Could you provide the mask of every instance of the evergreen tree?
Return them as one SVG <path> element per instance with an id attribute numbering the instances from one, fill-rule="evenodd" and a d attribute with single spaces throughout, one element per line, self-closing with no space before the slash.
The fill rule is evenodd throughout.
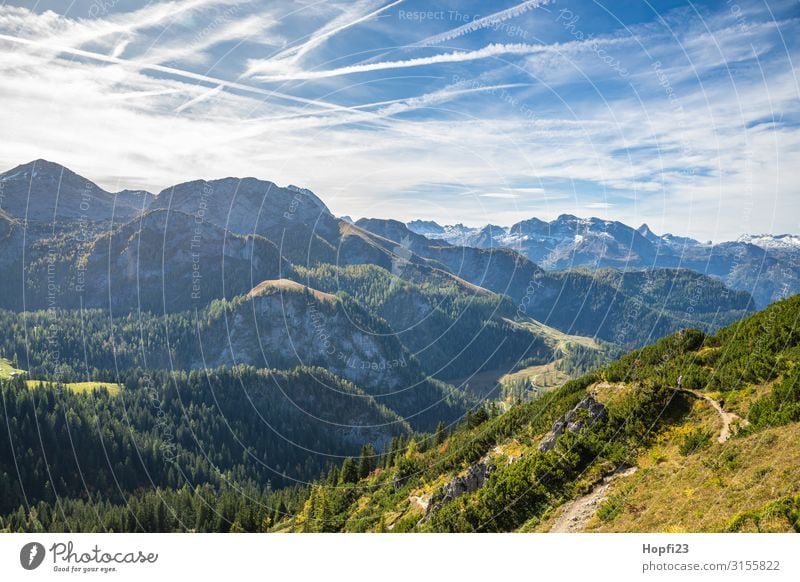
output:
<path id="1" fill-rule="evenodd" d="M 443 421 L 439 421 L 436 428 L 435 439 L 437 445 L 441 445 L 445 441 L 446 437 L 446 430 L 445 425 Z"/>
<path id="2" fill-rule="evenodd" d="M 347 457 L 343 463 L 340 472 L 340 477 L 339 482 L 342 484 L 355 483 L 358 479 L 358 469 L 352 457 Z"/>
<path id="3" fill-rule="evenodd" d="M 357 471 L 359 478 L 364 479 L 373 471 L 376 466 L 376 452 L 373 446 L 369 443 L 362 446 Z"/>

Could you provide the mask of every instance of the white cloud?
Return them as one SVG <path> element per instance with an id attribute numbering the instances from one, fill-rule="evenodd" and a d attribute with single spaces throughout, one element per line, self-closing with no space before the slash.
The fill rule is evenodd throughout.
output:
<path id="1" fill-rule="evenodd" d="M 540 52 L 544 49 L 540 46 L 521 43 L 513 44 L 491 44 L 483 48 L 471 51 L 457 51 L 426 57 L 422 57 L 398 61 L 384 61 L 372 63 L 352 65 L 329 70 L 299 70 L 284 72 L 271 72 L 272 62 L 253 61 L 248 64 L 247 74 L 253 76 L 262 81 L 278 81 L 324 79 L 328 78 L 361 73 L 417 67 L 441 64 L 466 62 L 508 55 L 522 55 Z"/>
<path id="2" fill-rule="evenodd" d="M 426 38 L 418 43 L 420 45 L 429 45 L 440 44 L 479 30 L 491 27 L 495 27 L 503 22 L 521 15 L 528 11 L 550 3 L 553 0 L 528 0 L 519 4 L 484 17 L 476 18 L 468 23 L 440 34 Z"/>
<path id="3" fill-rule="evenodd" d="M 451 222 L 508 224 L 534 215 L 544 218 L 596 210 L 606 217 L 703 238 L 734 238 L 744 231 L 799 231 L 800 201 L 795 171 L 800 163 L 800 131 L 789 123 L 751 125 L 752 121 L 785 114 L 787 121 L 800 119 L 798 83 L 787 56 L 779 53 L 773 26 L 752 22 L 744 35 L 723 18 L 706 20 L 711 32 L 689 26 L 678 31 L 688 56 L 670 59 L 671 36 L 635 28 L 627 38 L 618 34 L 596 39 L 606 50 L 629 55 L 630 87 L 626 90 L 586 43 L 570 42 L 545 45 L 497 45 L 427 56 L 428 48 L 411 53 L 412 58 L 362 64 L 321 71 L 306 70 L 306 58 L 295 60 L 298 80 L 324 79 L 310 90 L 302 84 L 266 90 L 255 77 L 244 83 L 233 76 L 201 74 L 186 53 L 206 50 L 222 39 L 235 41 L 250 34 L 268 44 L 259 22 L 284 39 L 299 38 L 283 57 L 306 56 L 342 30 L 374 24 L 371 18 L 341 29 L 387 4 L 363 3 L 356 7 L 319 5 L 309 33 L 285 29 L 278 14 L 265 12 L 261 21 L 246 16 L 220 25 L 198 42 L 160 41 L 149 31 L 155 12 L 136 11 L 135 22 L 116 15 L 107 22 L 74 21 L 57 15 L 0 7 L 3 82 L 0 86 L 0 164 L 6 168 L 41 156 L 63 163 L 88 176 L 128 177 L 103 183 L 108 188 L 141 187 L 157 190 L 175 182 L 200 177 L 247 175 L 310 187 L 338 214 L 391 216 L 402 219 L 429 217 Z M 482 61 L 475 85 L 453 83 L 453 65 L 477 66 Z M 675 98 L 670 98 L 638 41 L 658 60 Z M 384 76 L 354 86 L 345 77 L 353 73 L 382 71 Z M 424 84 L 403 76 L 427 65 Z M 515 55 L 528 56 L 521 63 L 532 75 L 503 59 Z M 543 83 L 535 77 L 555 63 L 562 63 Z M 779 24 L 786 35 L 797 32 L 796 21 Z M 180 59 L 185 67 L 164 66 L 161 59 Z M 226 62 L 232 70 L 245 72 L 246 62 Z M 399 92 L 382 93 L 385 84 L 403 85 Z M 146 59 L 142 49 L 149 41 L 154 46 Z M 24 20 L 23 33 L 8 27 Z M 193 2 L 198 11 L 214 2 Z M 695 68 L 680 63 L 689 57 Z"/>
<path id="4" fill-rule="evenodd" d="M 479 194 L 480 197 L 486 198 L 509 199 L 517 199 L 521 196 L 515 193 L 509 192 L 489 192 L 485 193 Z"/>

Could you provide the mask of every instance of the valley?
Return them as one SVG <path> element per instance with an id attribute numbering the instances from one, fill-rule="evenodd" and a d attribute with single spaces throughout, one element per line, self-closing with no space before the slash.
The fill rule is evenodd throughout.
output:
<path id="1" fill-rule="evenodd" d="M 597 219 L 532 220 L 473 233 L 467 229 L 385 219 L 342 220 L 309 189 L 247 177 L 189 181 L 153 194 L 138 190 L 108 191 L 57 163 L 37 160 L 0 174 L 4 195 L 0 221 L 0 369 L 6 430 L 0 437 L 0 529 L 8 531 L 534 531 L 657 530 L 668 527 L 637 482 L 667 485 L 666 467 L 699 490 L 734 478 L 724 472 L 734 466 L 753 473 L 764 468 L 731 459 L 708 470 L 714 454 L 739 458 L 763 435 L 784 435 L 797 421 L 797 296 L 785 299 L 743 275 L 754 263 L 718 266 L 718 248 Z M 753 505 L 734 492 L 714 519 L 696 521 L 697 530 L 796 528 L 796 488 L 771 484 L 772 495 L 753 487 Z M 755 237 L 732 250 L 785 271 L 793 258 L 794 239 Z M 692 261 L 676 260 L 678 244 L 692 251 Z M 780 482 L 796 478 L 787 466 Z"/>

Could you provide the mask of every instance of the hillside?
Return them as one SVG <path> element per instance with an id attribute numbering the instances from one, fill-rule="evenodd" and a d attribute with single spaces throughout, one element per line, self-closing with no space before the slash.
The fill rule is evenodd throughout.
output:
<path id="1" fill-rule="evenodd" d="M 514 249 L 457 245 L 420 236 L 398 221 L 363 219 L 353 224 L 333 216 L 323 201 L 309 190 L 252 178 L 189 181 L 165 189 L 155 196 L 143 191 L 108 192 L 59 164 L 38 160 L 0 174 L 4 195 L 0 218 L 0 265 L 7 276 L 0 281 L 0 308 L 22 311 L 49 308 L 103 308 L 120 315 L 141 311 L 178 312 L 203 308 L 218 299 L 232 299 L 267 279 L 292 278 L 293 270 L 366 265 L 383 269 L 384 274 L 414 284 L 451 279 L 447 284 L 478 296 L 490 291 L 513 303 L 520 316 L 532 317 L 565 333 L 598 338 L 625 348 L 639 347 L 688 325 L 711 331 L 753 310 L 749 293 L 730 291 L 716 279 L 681 269 L 656 269 L 629 274 L 618 271 L 547 271 Z M 465 377 L 472 373 L 455 370 L 461 363 L 448 363 L 453 350 L 436 353 L 436 349 L 427 350 L 429 369 L 451 368 L 436 376 Z M 423 330 L 415 349 L 439 332 L 440 325 L 431 320 L 434 330 Z M 690 305 L 697 293 L 705 296 L 699 305 Z M 26 212 L 35 213 L 36 220 L 25 222 Z M 498 336 L 513 332 L 507 328 L 493 331 Z M 471 354 L 463 353 L 461 361 L 473 359 Z M 714 296 L 713 306 L 704 298 Z"/>
<path id="2" fill-rule="evenodd" d="M 800 531 L 800 465 L 796 444 L 800 431 L 800 296 L 795 296 L 708 337 L 696 330 L 686 330 L 626 356 L 603 369 L 499 415 L 488 412 L 474 413 L 451 434 L 406 440 L 391 451 L 382 469 L 351 485 L 332 488 L 322 483 L 313 487 L 302 512 L 276 529 L 299 531 Z"/>
<path id="3" fill-rule="evenodd" d="M 402 248 L 442 265 L 459 277 L 478 286 L 506 296 L 516 304 L 519 314 L 535 319 L 566 333 L 598 338 L 629 349 L 646 345 L 656 339 L 685 327 L 696 327 L 710 332 L 753 311 L 752 297 L 746 291 L 732 291 L 717 279 L 684 268 L 664 268 L 641 270 L 617 270 L 596 265 L 591 269 L 545 270 L 515 250 L 497 246 L 482 248 L 459 246 L 421 236 L 396 220 L 360 219 L 357 225 L 381 236 L 404 242 Z"/>
<path id="4" fill-rule="evenodd" d="M 318 367 L 356 385 L 358 389 L 401 416 L 419 430 L 432 430 L 439 420 L 453 421 L 465 411 L 470 400 L 462 391 L 426 375 L 415 358 L 381 318 L 373 315 L 346 297 L 336 297 L 289 281 L 269 280 L 230 301 L 218 300 L 203 310 L 158 316 L 147 312 L 114 320 L 103 310 L 48 310 L 19 314 L 0 310 L 0 350 L 19 361 L 28 362 L 30 377 L 47 381 L 78 382 L 86 379 L 88 371 L 99 380 L 109 380 L 122 371 L 137 369 L 190 371 L 228 369 L 240 364 L 289 371 L 299 367 Z M 325 413 L 312 399 L 306 412 L 317 417 Z M 59 334 L 58 353 L 53 353 L 53 333 Z M 347 414 L 340 421 L 347 424 Z"/>
<path id="5" fill-rule="evenodd" d="M 13 430 L 0 433 L 0 513 L 5 515 L 30 506 L 42 507 L 35 520 L 61 519 L 50 509 L 55 502 L 71 504 L 94 500 L 107 504 L 120 504 L 143 489 L 177 491 L 186 486 L 253 488 L 253 498 L 270 495 L 270 485 L 285 487 L 318 475 L 332 460 L 358 454 L 363 442 L 383 443 L 410 432 L 408 424 L 354 386 L 321 369 L 301 368 L 285 372 L 240 366 L 234 369 L 185 373 L 130 370 L 120 376 L 124 387 L 116 397 L 105 390 L 78 393 L 46 386 L 31 389 L 21 380 L 2 383 L 4 406 L 0 412 L 0 421 Z M 132 515 L 112 527 L 116 530 L 135 530 L 148 518 Z M 93 524 L 83 526 L 100 530 L 95 512 Z M 150 531 L 163 531 L 155 523 Z M 52 483 L 47 474 L 59 475 Z"/>

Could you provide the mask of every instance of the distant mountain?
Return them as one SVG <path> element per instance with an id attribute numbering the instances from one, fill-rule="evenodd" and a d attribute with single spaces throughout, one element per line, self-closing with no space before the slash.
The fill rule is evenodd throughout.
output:
<path id="1" fill-rule="evenodd" d="M 194 217 L 177 211 L 153 210 L 111 231 L 103 232 L 85 241 L 79 232 L 37 242 L 26 249 L 25 292 L 20 294 L 22 275 L 22 249 L 21 228 L 14 227 L 0 262 L 8 274 L 19 273 L 10 292 L 0 297 L 0 307 L 10 309 L 25 309 L 106 307 L 121 312 L 141 309 L 159 312 L 171 312 L 205 306 L 214 299 L 244 294 L 259 280 L 278 277 L 287 264 L 273 243 L 258 235 L 244 236 L 231 233 L 210 223 L 198 223 Z"/>
<path id="2" fill-rule="evenodd" d="M 435 231 L 425 228 L 422 220 L 407 223 L 410 230 L 434 240 L 483 248 L 503 247 L 516 250 L 546 269 L 591 268 L 643 269 L 652 268 L 685 268 L 721 279 L 733 289 L 751 292 L 759 307 L 764 307 L 777 299 L 800 291 L 800 235 L 745 235 L 735 241 L 712 244 L 670 234 L 656 235 L 646 223 L 635 229 L 620 222 L 594 218 L 582 219 L 565 213 L 549 223 L 535 218 L 519 222 L 507 228 L 490 225 L 480 228 L 468 228 L 461 225 L 441 226 Z"/>
<path id="3" fill-rule="evenodd" d="M 294 186 L 280 187 L 273 183 L 252 178 L 226 178 L 212 181 L 200 180 L 179 184 L 161 191 L 147 208 L 182 212 L 193 217 L 200 223 L 207 222 L 238 235 L 262 235 L 279 247 L 283 256 L 295 262 L 303 263 L 318 255 L 329 261 L 335 260 L 335 245 L 339 237 L 339 220 L 333 216 L 323 202 L 309 190 Z"/>
<path id="4" fill-rule="evenodd" d="M 34 223 L 56 224 L 66 221 L 111 222 L 112 218 L 116 224 L 126 221 L 137 215 L 152 199 L 152 195 L 143 191 L 123 191 L 117 194 L 107 192 L 91 181 L 58 164 L 40 159 L 16 167 L 0 175 L 3 196 L 0 200 L 0 208 L 14 218 Z"/>
<path id="5" fill-rule="evenodd" d="M 434 221 L 415 220 L 407 224 L 408 228 L 414 232 L 429 238 L 438 238 L 444 235 L 445 231 L 443 227 Z"/>
<path id="6" fill-rule="evenodd" d="M 778 235 L 773 235 L 763 234 L 761 235 L 745 235 L 739 238 L 738 242 L 750 244 L 769 250 L 793 250 L 800 249 L 800 235 L 792 235 L 788 234 Z"/>
<path id="7" fill-rule="evenodd" d="M 49 162 L 35 161 L 2 174 L 6 205 L 0 220 L 0 260 L 9 277 L 1 284 L 0 308 L 19 309 L 106 307 L 122 313 L 133 310 L 177 312 L 201 308 L 218 299 L 232 300 L 265 280 L 300 277 L 300 270 L 330 265 L 341 267 L 369 265 L 383 270 L 380 278 L 431 288 L 432 282 L 469 297 L 492 292 L 504 306 L 507 319 L 535 318 L 568 334 L 596 337 L 622 346 L 634 347 L 691 324 L 708 330 L 746 314 L 750 298 L 746 293 L 729 293 L 716 282 L 677 269 L 661 272 L 660 267 L 685 267 L 683 260 L 664 261 L 648 230 L 645 235 L 620 223 L 564 215 L 551 224 L 533 219 L 506 229 L 492 224 L 477 230 L 460 225 L 442 227 L 432 222 L 415 225 L 432 236 L 423 236 L 396 220 L 362 219 L 353 224 L 332 215 L 322 200 L 308 189 L 251 178 L 188 181 L 165 189 L 155 196 L 137 190 L 110 194 L 70 170 Z M 436 367 L 459 353 L 455 344 L 427 350 L 421 362 L 438 377 L 454 378 L 461 363 Z M 406 338 L 414 352 L 448 320 L 435 314 Z M 482 314 L 477 318 L 496 333 L 496 340 L 528 337 L 499 319 Z M 368 307 L 395 327 L 403 325 L 394 296 Z M 611 276 L 597 270 L 605 267 L 645 269 L 652 263 L 660 266 L 650 275 Z M 716 305 L 691 306 L 690 295 L 700 288 L 719 295 Z M 741 286 L 749 280 L 749 264 L 758 258 L 749 256 L 730 274 Z M 504 360 L 482 350 L 464 352 L 456 363 L 488 356 L 485 367 Z M 35 218 L 55 213 L 57 221 L 33 220 L 23 223 L 29 199 L 37 201 Z M 529 357 L 520 344 L 505 355 L 506 363 Z M 710 262 L 705 271 L 716 276 L 725 268 Z M 781 261 L 765 262 L 765 268 L 780 269 Z M 650 285 L 657 280 L 656 291 L 636 287 Z M 356 293 L 362 302 L 370 299 L 363 293 Z M 471 328 L 457 326 L 463 335 Z M 751 244 L 746 249 L 764 253 Z M 645 295 L 651 303 L 639 305 Z"/>
<path id="8" fill-rule="evenodd" d="M 747 292 L 731 292 L 720 281 L 686 269 L 642 269 L 626 272 L 605 268 L 546 271 L 512 249 L 495 247 L 489 248 L 462 247 L 442 241 L 429 239 L 412 231 L 399 221 L 379 219 L 360 219 L 356 225 L 384 237 L 402 241 L 410 251 L 444 266 L 451 272 L 470 283 L 508 297 L 518 306 L 517 316 L 531 317 L 567 333 L 598 338 L 621 346 L 632 347 L 644 345 L 664 335 L 685 327 L 693 326 L 709 330 L 736 320 L 752 310 L 751 297 Z"/>

